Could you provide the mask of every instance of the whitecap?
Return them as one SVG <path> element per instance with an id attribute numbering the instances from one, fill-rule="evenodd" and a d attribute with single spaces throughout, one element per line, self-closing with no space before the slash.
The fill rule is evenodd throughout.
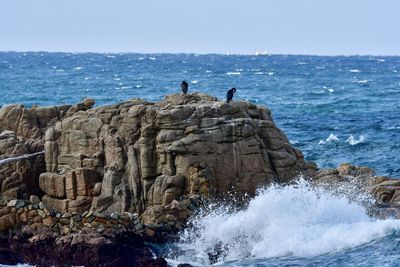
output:
<path id="1" fill-rule="evenodd" d="M 357 138 L 356 138 L 351 134 L 347 140 L 345 141 L 348 143 L 353 146 L 354 145 L 358 145 L 356 144 L 363 143 L 365 141 L 365 137 L 364 135 L 360 135 L 358 140 Z"/>
<path id="2" fill-rule="evenodd" d="M 228 72 L 225 74 L 230 75 L 241 75 L 241 72 Z"/>
<path id="3" fill-rule="evenodd" d="M 153 61 L 157 59 L 154 57 L 150 57 L 147 59 L 152 60 L 153 60 Z"/>
<path id="4" fill-rule="evenodd" d="M 356 80 L 358 81 L 353 81 L 353 83 L 364 84 L 366 84 L 370 81 L 368 80 Z"/>
<path id="5" fill-rule="evenodd" d="M 327 90 L 331 93 L 335 92 L 334 91 L 334 89 L 330 88 Z"/>
<path id="6" fill-rule="evenodd" d="M 325 67 L 323 66 L 318 66 L 314 68 L 318 69 L 325 69 Z"/>
<path id="7" fill-rule="evenodd" d="M 360 70 L 356 69 L 351 69 L 350 72 L 353 73 L 357 73 L 362 72 Z"/>
<path id="8" fill-rule="evenodd" d="M 377 59 L 378 62 L 385 62 L 385 59 Z"/>
<path id="9" fill-rule="evenodd" d="M 269 77 L 270 76 L 274 75 L 274 72 L 268 72 Z"/>
<path id="10" fill-rule="evenodd" d="M 74 70 L 80 70 L 84 67 L 79 66 L 77 67 L 75 67 Z"/>
<path id="11" fill-rule="evenodd" d="M 191 83 L 196 84 L 200 81 L 197 80 L 193 80 L 192 82 L 191 80 Z"/>
<path id="12" fill-rule="evenodd" d="M 265 73 L 263 72 L 256 72 L 253 74 L 258 75 L 263 75 Z"/>
<path id="13" fill-rule="evenodd" d="M 331 133 L 329 136 L 329 137 L 324 140 L 320 140 L 318 144 L 321 145 L 326 144 L 332 142 L 338 142 L 339 140 L 339 138 L 335 135 Z"/>

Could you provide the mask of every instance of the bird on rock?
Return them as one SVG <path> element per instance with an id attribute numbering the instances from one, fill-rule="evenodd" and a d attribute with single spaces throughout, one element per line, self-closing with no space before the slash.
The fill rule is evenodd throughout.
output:
<path id="1" fill-rule="evenodd" d="M 236 88 L 231 88 L 231 89 L 227 91 L 226 98 L 227 98 L 227 102 L 228 104 L 231 100 L 232 101 L 235 91 L 236 93 Z"/>
<path id="2" fill-rule="evenodd" d="M 181 85 L 181 89 L 182 91 L 185 95 L 187 94 L 189 85 L 188 84 L 186 81 L 182 81 Z"/>

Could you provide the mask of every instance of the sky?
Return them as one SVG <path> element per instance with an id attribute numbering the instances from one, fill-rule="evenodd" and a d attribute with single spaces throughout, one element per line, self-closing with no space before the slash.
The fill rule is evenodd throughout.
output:
<path id="1" fill-rule="evenodd" d="M 0 0 L 0 51 L 48 51 L 87 52 L 200 53 L 221 53 L 252 54 L 258 51 L 266 51 L 272 54 L 347 55 L 400 55 L 400 0 L 140 0 Z"/>

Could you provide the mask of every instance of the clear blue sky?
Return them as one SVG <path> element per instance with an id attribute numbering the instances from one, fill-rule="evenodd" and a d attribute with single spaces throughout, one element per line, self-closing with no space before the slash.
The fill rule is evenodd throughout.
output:
<path id="1" fill-rule="evenodd" d="M 7 0 L 0 0 L 0 51 L 83 51 L 106 52 L 183 52 L 206 53 L 253 53 L 258 50 L 272 53 L 333 55 L 350 54 L 400 55 L 400 0 L 168 0 Z"/>

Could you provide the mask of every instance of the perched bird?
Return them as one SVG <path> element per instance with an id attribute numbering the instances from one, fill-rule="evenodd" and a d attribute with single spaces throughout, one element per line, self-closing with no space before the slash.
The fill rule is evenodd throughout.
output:
<path id="1" fill-rule="evenodd" d="M 189 85 L 188 84 L 186 81 L 182 81 L 181 85 L 181 89 L 184 94 L 187 94 Z"/>
<path id="2" fill-rule="evenodd" d="M 231 88 L 233 89 L 228 90 L 226 95 L 227 99 L 227 103 L 229 103 L 233 98 L 235 91 L 236 93 L 236 88 Z"/>

